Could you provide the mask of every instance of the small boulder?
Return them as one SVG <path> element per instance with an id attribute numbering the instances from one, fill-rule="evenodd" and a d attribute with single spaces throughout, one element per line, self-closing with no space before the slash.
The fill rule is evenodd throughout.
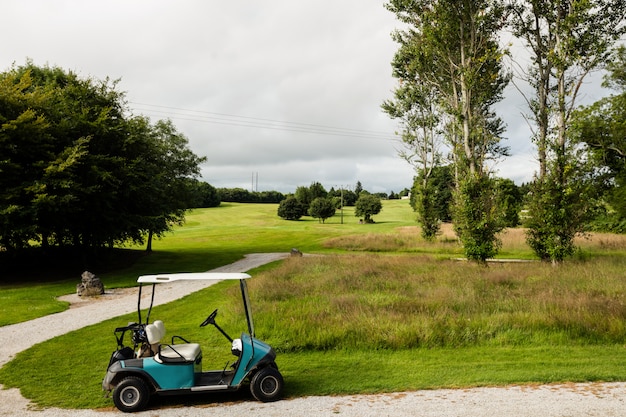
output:
<path id="1" fill-rule="evenodd" d="M 96 296 L 104 294 L 104 286 L 100 279 L 94 274 L 88 271 L 84 271 L 81 276 L 81 283 L 77 285 L 77 296 Z"/>

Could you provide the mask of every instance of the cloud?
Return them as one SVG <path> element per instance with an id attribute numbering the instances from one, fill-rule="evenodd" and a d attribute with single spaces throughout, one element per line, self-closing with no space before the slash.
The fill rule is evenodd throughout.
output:
<path id="1" fill-rule="evenodd" d="M 26 0 L 5 3 L 0 19 L 0 34 L 6 41 L 0 51 L 0 66 L 6 69 L 31 57 L 37 65 L 53 64 L 89 77 L 119 79 L 133 112 L 157 119 L 171 118 L 179 130 L 186 135 L 195 154 L 208 157 L 202 171 L 205 180 L 218 187 L 253 187 L 252 174 L 258 172 L 258 189 L 292 192 L 297 186 L 319 181 L 327 188 L 361 182 L 369 191 L 399 191 L 412 185 L 413 169 L 397 155 L 396 123 L 380 111 L 380 104 L 391 97 L 396 80 L 392 78 L 390 62 L 397 48 L 390 35 L 399 24 L 381 0 L 245 1 L 184 0 L 176 2 L 160 0 L 111 0 L 106 2 Z M 511 92 L 499 108 L 510 128 L 506 135 L 514 156 L 499 172 L 528 181 L 533 169 L 528 157 L 533 151 L 527 126 L 520 115 L 523 103 Z"/>

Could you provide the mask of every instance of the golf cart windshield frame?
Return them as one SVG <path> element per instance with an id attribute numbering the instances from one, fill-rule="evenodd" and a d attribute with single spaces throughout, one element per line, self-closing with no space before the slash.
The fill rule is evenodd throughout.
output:
<path id="1" fill-rule="evenodd" d="M 147 319 L 148 319 L 153 303 L 156 284 L 163 283 L 186 280 L 196 281 L 201 280 L 212 280 L 216 281 L 229 280 L 239 280 L 242 297 L 249 333 L 251 337 L 255 337 L 254 328 L 247 287 L 246 280 L 252 277 L 248 274 L 244 273 L 210 273 L 185 273 L 167 274 L 145 275 L 139 277 L 137 281 L 140 285 L 139 289 L 138 310 L 140 316 L 140 310 L 139 305 L 141 297 L 141 286 L 144 284 L 152 284 L 153 287 L 151 301 Z"/>

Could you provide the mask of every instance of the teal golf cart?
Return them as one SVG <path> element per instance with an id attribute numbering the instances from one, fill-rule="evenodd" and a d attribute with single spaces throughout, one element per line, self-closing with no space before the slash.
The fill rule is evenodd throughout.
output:
<path id="1" fill-rule="evenodd" d="M 275 362 L 276 354 L 270 346 L 255 338 L 254 329 L 246 282 L 250 275 L 243 273 L 185 273 L 179 274 L 146 275 L 138 278 L 139 290 L 137 307 L 138 311 L 138 322 L 114 329 L 118 347 L 112 354 L 102 386 L 103 390 L 112 395 L 115 406 L 123 412 L 133 412 L 145 409 L 152 395 L 167 395 L 237 391 L 248 381 L 253 396 L 258 400 L 267 402 L 279 400 L 283 386 L 283 379 Z M 212 325 L 230 341 L 232 355 L 237 356 L 232 366 L 223 369 L 206 372 L 202 370 L 202 352 L 200 344 L 187 341 L 182 336 L 172 336 L 170 344 L 164 341 L 165 325 L 159 319 L 150 324 L 150 315 L 154 301 L 155 290 L 159 283 L 175 282 L 181 280 L 238 280 L 247 322 L 247 332 L 243 332 L 240 338 L 232 339 L 216 322 L 217 310 L 213 311 L 199 326 Z M 141 311 L 142 286 L 152 284 L 152 294 L 146 320 L 142 322 Z M 131 336 L 127 346 L 124 341 L 125 335 Z"/>

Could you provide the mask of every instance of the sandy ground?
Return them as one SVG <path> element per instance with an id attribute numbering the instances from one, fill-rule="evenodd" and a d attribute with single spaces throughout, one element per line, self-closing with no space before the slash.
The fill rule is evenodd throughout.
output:
<path id="1" fill-rule="evenodd" d="M 543 416 L 547 417 L 626 416 L 626 383 L 590 383 L 532 386 L 518 386 L 453 390 L 436 390 L 387 394 L 296 398 L 270 403 L 263 403 L 245 399 L 221 401 L 215 397 L 208 397 L 206 403 L 195 402 L 191 405 L 182 406 L 175 403 L 155 404 L 151 409 L 134 415 L 154 417 L 199 417 L 207 414 L 226 415 L 244 415 L 248 417 L 291 416 L 339 416 L 352 417 L 385 416 L 466 417 L 470 416 L 499 417 Z M 17 353 L 35 344 L 79 328 L 130 312 L 136 311 L 136 289 L 108 293 L 95 299 L 84 300 L 74 294 L 63 298 L 73 303 L 71 308 L 63 312 L 27 322 L 0 328 L 0 366 L 4 365 Z M 0 416 L 41 417 L 100 417 L 119 416 L 123 414 L 113 408 L 105 410 L 71 410 L 51 408 L 39 409 L 22 397 L 17 389 L 2 389 L 0 393 Z M 161 285 L 155 304 L 166 303 L 212 284 L 205 282 L 175 282 Z M 244 272 L 263 264 L 290 256 L 285 253 L 250 254 L 244 259 L 211 272 Z M 143 296 L 150 297 L 149 291 Z M 161 291 L 167 285 L 167 291 Z"/>

